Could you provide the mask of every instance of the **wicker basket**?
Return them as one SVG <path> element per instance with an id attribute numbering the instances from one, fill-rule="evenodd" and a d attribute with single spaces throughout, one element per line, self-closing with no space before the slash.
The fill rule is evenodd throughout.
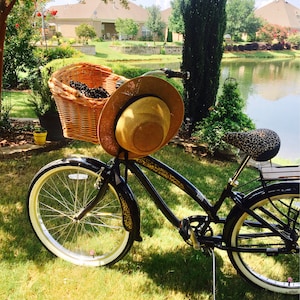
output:
<path id="1" fill-rule="evenodd" d="M 127 79 L 118 75 L 114 74 L 110 68 L 103 66 L 96 65 L 88 63 L 77 63 L 64 67 L 53 73 L 48 83 L 56 103 L 62 125 L 64 137 L 68 138 L 90 142 L 98 144 L 97 129 L 98 120 L 102 109 L 109 98 L 89 98 L 70 86 L 70 80 L 77 81 L 84 83 L 90 88 L 95 88 L 100 86 L 106 90 L 111 95 L 116 89 L 116 83 L 120 80 L 127 80 Z"/>

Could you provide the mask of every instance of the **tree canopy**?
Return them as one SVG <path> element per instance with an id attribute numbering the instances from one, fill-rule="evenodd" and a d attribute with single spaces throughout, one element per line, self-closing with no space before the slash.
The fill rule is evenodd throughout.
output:
<path id="1" fill-rule="evenodd" d="M 240 40 L 243 33 L 247 33 L 251 38 L 255 37 L 255 34 L 262 25 L 262 20 L 255 16 L 254 12 L 255 8 L 255 0 L 227 0 L 226 11 L 227 16 L 227 20 L 226 33 L 231 35 L 233 40 Z"/>
<path id="2" fill-rule="evenodd" d="M 148 19 L 145 25 L 148 29 L 152 32 L 154 41 L 155 41 L 155 37 L 156 37 L 162 34 L 162 31 L 165 26 L 164 22 L 162 21 L 161 14 L 159 6 L 157 6 L 153 5 L 147 9 L 148 11 Z"/>
<path id="3" fill-rule="evenodd" d="M 129 18 L 124 19 L 118 18 L 115 24 L 116 30 L 121 36 L 124 35 L 127 37 L 128 36 L 133 36 L 133 37 L 137 35 L 139 28 L 138 24 L 132 19 L 127 19 Z"/>
<path id="4" fill-rule="evenodd" d="M 171 14 L 168 21 L 169 21 L 168 26 L 169 24 L 169 29 L 172 33 L 173 32 L 181 34 L 184 34 L 184 23 L 183 18 L 181 12 L 181 0 L 173 0 L 171 3 L 171 9 L 172 7 Z"/>
<path id="5" fill-rule="evenodd" d="M 93 26 L 92 26 L 88 24 L 82 23 L 84 24 L 81 24 L 77 27 L 75 29 L 76 34 L 79 38 L 83 40 L 83 42 L 87 44 L 89 39 L 96 37 L 96 32 Z"/>
<path id="6" fill-rule="evenodd" d="M 28 3 L 21 4 L 17 3 L 7 19 L 7 26 L 4 52 L 3 85 L 7 88 L 17 88 L 19 83 L 20 72 L 26 72 L 27 70 L 31 70 L 37 65 L 37 61 L 34 55 L 34 47 L 32 44 L 32 39 L 36 28 L 32 27 L 34 7 Z"/>

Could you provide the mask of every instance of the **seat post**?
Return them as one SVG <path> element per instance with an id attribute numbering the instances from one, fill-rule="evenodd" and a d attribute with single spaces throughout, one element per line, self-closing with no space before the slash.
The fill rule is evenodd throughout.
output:
<path id="1" fill-rule="evenodd" d="M 235 182 L 236 182 L 239 176 L 243 170 L 246 166 L 251 157 L 247 155 L 246 155 L 242 162 L 241 163 L 239 167 L 236 171 L 233 177 L 231 178 L 229 183 L 231 186 L 235 186 Z"/>

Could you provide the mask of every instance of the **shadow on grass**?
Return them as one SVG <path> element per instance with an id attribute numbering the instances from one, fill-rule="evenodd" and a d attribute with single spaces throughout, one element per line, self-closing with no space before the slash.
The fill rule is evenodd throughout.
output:
<path id="1" fill-rule="evenodd" d="M 95 52 L 97 53 L 96 54 L 95 56 L 99 58 L 103 58 L 104 59 L 108 57 L 108 55 L 104 53 Z"/>
<path id="2" fill-rule="evenodd" d="M 1 242 L 0 249 L 1 249 L 0 256 L 2 261 L 6 261 L 10 264 L 17 264 L 21 262 L 33 261 L 38 266 L 40 266 L 46 262 L 54 258 L 42 245 L 37 238 L 34 233 L 29 222 L 26 209 L 26 194 L 25 192 L 22 198 L 11 197 L 11 201 L 8 206 L 7 204 L 4 212 L 1 208 L 0 221 L 1 232 L 0 237 Z"/>
<path id="3" fill-rule="evenodd" d="M 175 251 L 162 254 L 151 253 L 145 255 L 143 261 L 137 263 L 132 260 L 130 254 L 125 260 L 114 267 L 127 274 L 136 271 L 147 273 L 149 278 L 158 286 L 165 290 L 176 291 L 184 294 L 187 299 L 202 299 L 203 295 L 210 295 L 212 300 L 213 290 L 213 277 L 212 256 L 208 256 L 199 251 L 196 251 L 190 248 L 182 247 Z M 230 274 L 224 274 L 221 270 L 225 262 L 221 256 L 215 253 L 216 261 L 216 299 L 255 299 L 274 300 L 299 299 L 298 296 L 291 296 L 271 293 L 255 287 L 244 280 L 234 271 Z"/>
<path id="4" fill-rule="evenodd" d="M 45 155 L 37 154 L 30 157 L 20 157 L 16 159 L 0 160 L 0 185 L 1 189 L 0 206 L 0 259 L 13 265 L 24 262 L 32 261 L 39 267 L 53 258 L 44 248 L 35 235 L 31 227 L 27 213 L 27 197 L 29 185 L 34 175 L 40 167 L 46 163 L 46 161 L 52 160 L 53 152 Z"/>
<path id="5" fill-rule="evenodd" d="M 0 184 L 1 188 L 0 209 L 0 259 L 10 264 L 25 263 L 31 260 L 37 267 L 42 268 L 50 261 L 56 258 L 47 252 L 35 236 L 29 222 L 27 214 L 26 201 L 30 181 L 37 170 L 48 162 L 63 156 L 59 150 L 54 153 L 50 153 L 25 159 L 0 161 Z M 175 250 L 163 253 L 157 244 L 156 250 L 148 249 L 142 254 L 137 247 L 132 249 L 128 256 L 112 268 L 122 274 L 130 274 L 136 272 L 142 272 L 160 288 L 172 291 L 177 291 L 185 295 L 187 299 L 200 299 L 201 294 L 209 295 L 212 291 L 212 258 L 204 256 L 201 252 L 193 250 L 183 244 Z M 234 273 L 221 273 L 222 266 L 228 271 L 229 267 L 224 267 L 226 263 L 217 252 L 217 299 L 260 299 L 269 300 L 298 299 L 298 296 L 277 295 L 254 288 Z M 164 226 L 156 219 L 147 225 L 152 229 L 148 231 L 153 233 L 153 228 L 159 228 Z M 149 215 L 149 223 L 155 214 L 150 205 L 145 213 Z M 141 255 L 142 259 L 136 259 L 135 250 Z M 88 147 L 87 151 L 92 151 L 93 147 Z"/>

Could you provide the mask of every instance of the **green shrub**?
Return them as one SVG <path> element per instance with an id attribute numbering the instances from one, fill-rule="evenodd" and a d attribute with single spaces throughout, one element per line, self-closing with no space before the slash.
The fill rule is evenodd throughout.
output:
<path id="1" fill-rule="evenodd" d="M 134 67 L 126 65 L 120 64 L 116 65 L 109 66 L 113 69 L 114 74 L 115 73 L 121 75 L 129 79 L 137 77 L 142 75 L 147 72 L 152 70 L 146 68 Z M 183 86 L 181 81 L 174 79 L 173 78 L 169 79 L 163 76 L 161 78 L 167 81 L 174 86 L 181 95 L 183 95 Z"/>
<path id="2" fill-rule="evenodd" d="M 295 35 L 290 35 L 287 40 L 290 43 L 294 46 L 298 47 L 299 49 L 300 45 L 300 34 L 293 34 Z"/>
<path id="3" fill-rule="evenodd" d="M 79 52 L 70 46 L 59 46 L 61 47 L 56 47 L 47 49 L 37 48 L 35 54 L 40 60 L 44 64 L 56 59 L 65 58 L 69 58 L 74 56 L 78 56 L 78 54 Z"/>
<path id="4" fill-rule="evenodd" d="M 0 133 L 3 131 L 9 130 L 11 127 L 10 113 L 12 109 L 12 104 L 8 102 L 1 100 L 4 102 L 2 102 L 0 118 Z"/>
<path id="5" fill-rule="evenodd" d="M 140 76 L 146 72 L 150 70 L 149 69 L 133 67 L 128 65 L 122 64 L 112 64 L 114 65 L 110 65 L 110 66 L 113 70 L 114 73 L 118 74 L 130 79 L 131 78 L 137 77 Z"/>
<path id="6" fill-rule="evenodd" d="M 35 113 L 38 118 L 48 112 L 56 112 L 56 106 L 55 102 L 52 98 L 52 94 L 48 85 L 48 81 L 51 75 L 52 71 L 50 68 L 45 67 L 37 70 L 32 77 L 31 86 L 32 93 L 30 95 L 28 100 Z"/>
<path id="7" fill-rule="evenodd" d="M 255 126 L 251 119 L 242 111 L 245 105 L 245 101 L 240 97 L 240 93 L 238 89 L 238 84 L 233 78 L 228 78 L 224 83 L 222 93 L 218 98 L 216 106 L 212 107 L 208 116 L 196 125 L 195 131 L 193 135 L 197 141 L 207 144 L 209 152 L 213 154 L 217 150 L 223 150 L 229 147 L 222 139 L 223 135 L 227 132 L 234 131 L 247 131 L 255 128 Z"/>

